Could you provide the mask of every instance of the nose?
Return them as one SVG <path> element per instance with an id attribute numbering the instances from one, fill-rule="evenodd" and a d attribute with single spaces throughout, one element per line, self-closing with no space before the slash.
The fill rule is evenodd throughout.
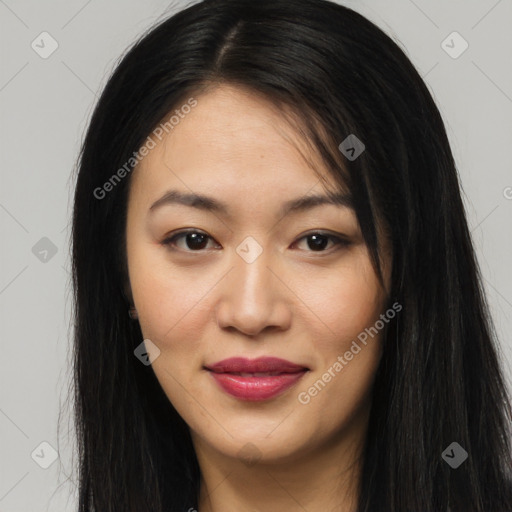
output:
<path id="1" fill-rule="evenodd" d="M 233 262 L 233 268 L 220 283 L 218 300 L 215 309 L 217 322 L 220 328 L 238 331 L 248 336 L 254 337 L 266 330 L 284 331 L 290 327 L 291 321 L 291 313 L 290 292 L 279 277 L 279 270 L 277 265 L 267 256 L 268 252 L 264 251 L 255 261 L 248 263 L 235 252 Z"/>

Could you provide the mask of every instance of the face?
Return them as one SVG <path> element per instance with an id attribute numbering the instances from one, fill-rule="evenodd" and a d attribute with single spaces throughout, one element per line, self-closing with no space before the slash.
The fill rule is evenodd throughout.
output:
<path id="1" fill-rule="evenodd" d="M 196 447 L 202 446 L 229 457 L 244 458 L 251 449 L 263 461 L 293 460 L 365 427 L 371 395 L 371 387 L 381 354 L 382 316 L 387 295 L 376 277 L 354 213 L 342 192 L 339 204 L 303 201 L 310 196 L 325 196 L 325 183 L 333 185 L 319 160 L 306 147 L 276 109 L 262 99 L 225 84 L 196 97 L 197 104 L 167 132 L 132 173 L 127 218 L 127 257 L 131 292 L 144 337 L 161 350 L 152 367 L 169 400 L 189 426 Z M 230 358 L 244 358 L 255 365 L 215 364 Z M 327 182 L 323 183 L 308 162 L 313 162 Z M 389 285 L 389 261 L 384 261 L 385 279 Z M 263 358 L 285 359 L 287 364 Z"/>

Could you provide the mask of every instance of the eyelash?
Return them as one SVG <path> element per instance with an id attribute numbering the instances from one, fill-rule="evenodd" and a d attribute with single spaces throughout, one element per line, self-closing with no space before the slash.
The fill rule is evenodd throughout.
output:
<path id="1" fill-rule="evenodd" d="M 334 243 L 334 248 L 318 251 L 308 250 L 305 252 L 320 253 L 330 253 L 339 249 L 348 247 L 351 243 L 347 239 L 334 235 L 317 231 L 308 233 L 297 240 L 294 244 L 309 237 L 317 235 L 332 240 Z M 206 249 L 193 250 L 177 248 L 175 245 L 175 241 L 181 237 L 184 237 L 189 234 L 196 234 L 205 235 L 210 240 L 214 239 L 202 231 L 195 229 L 191 229 L 180 231 L 165 239 L 160 243 L 163 245 L 172 249 L 190 253 L 200 253 L 205 251 Z"/>

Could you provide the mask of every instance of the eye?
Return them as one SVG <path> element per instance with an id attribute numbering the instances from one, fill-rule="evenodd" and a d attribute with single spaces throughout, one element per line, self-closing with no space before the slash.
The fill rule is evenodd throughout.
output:
<path id="1" fill-rule="evenodd" d="M 296 244 L 303 240 L 307 240 L 307 247 L 313 252 L 330 252 L 329 249 L 347 247 L 350 245 L 350 241 L 342 237 L 318 232 L 313 232 L 315 233 L 310 233 L 300 238 Z M 329 241 L 333 242 L 331 246 L 325 250 L 329 243 Z"/>
<path id="2" fill-rule="evenodd" d="M 192 252 L 197 252 L 206 248 L 209 240 L 213 240 L 210 236 L 197 230 L 186 230 L 175 234 L 172 236 L 162 241 L 162 245 L 169 246 L 173 246 L 185 251 Z M 182 240 L 185 242 L 180 246 L 177 242 Z"/>
<path id="3" fill-rule="evenodd" d="M 176 233 L 162 241 L 162 245 L 168 246 L 188 252 L 199 252 L 208 248 L 208 242 L 214 240 L 210 236 L 203 232 L 193 229 L 177 232 Z M 331 252 L 330 249 L 335 249 L 349 246 L 351 242 L 346 239 L 336 235 L 317 232 L 313 232 L 302 237 L 292 245 L 297 245 L 305 239 L 307 247 L 306 251 L 315 252 Z M 330 241 L 331 247 L 328 247 Z"/>

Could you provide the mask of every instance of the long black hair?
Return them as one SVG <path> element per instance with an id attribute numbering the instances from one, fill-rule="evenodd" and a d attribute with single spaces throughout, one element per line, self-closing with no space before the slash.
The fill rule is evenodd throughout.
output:
<path id="1" fill-rule="evenodd" d="M 127 51 L 110 77 L 93 112 L 80 155 L 74 205 L 72 239 L 74 302 L 74 398 L 79 460 L 79 511 L 174 512 L 197 508 L 200 472 L 187 425 L 169 402 L 150 367 L 142 365 L 132 352 L 142 341 L 141 327 L 127 316 L 125 226 L 131 167 L 125 165 L 163 119 L 186 98 L 197 98 L 208 86 L 225 83 L 247 88 L 295 114 L 297 126 L 322 157 L 329 172 L 342 185 L 350 188 L 361 230 L 379 276 L 379 226 L 385 226 L 393 249 L 391 297 L 403 306 L 398 322 L 391 324 L 383 343 L 384 353 L 377 372 L 359 492 L 358 512 L 392 511 L 511 512 L 512 504 L 511 406 L 498 356 L 498 346 L 486 302 L 461 198 L 457 172 L 441 116 L 423 80 L 400 47 L 378 27 L 353 10 L 325 0 L 203 0 L 158 23 Z M 443 460 L 442 452 L 455 441 L 469 454 L 467 460 L 455 470 Z M 365 151 L 355 160 L 345 156 L 337 146 L 352 133 L 365 144 Z"/>

